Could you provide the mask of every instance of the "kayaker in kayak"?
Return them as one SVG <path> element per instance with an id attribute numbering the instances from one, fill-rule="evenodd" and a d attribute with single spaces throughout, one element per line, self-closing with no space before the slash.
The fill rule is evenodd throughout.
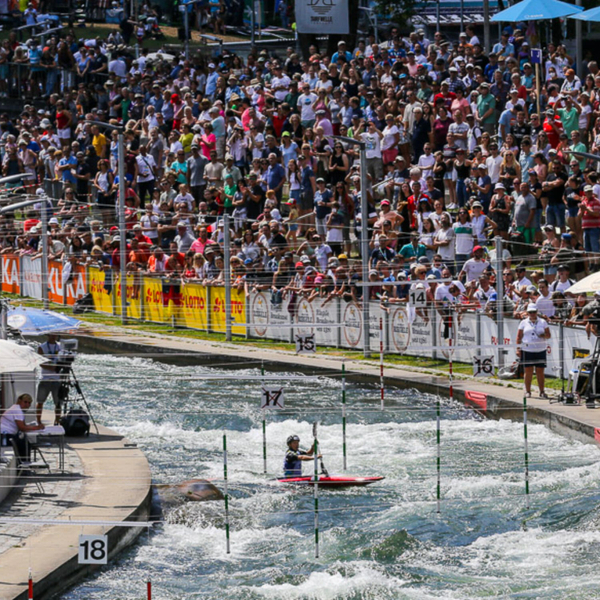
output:
<path id="1" fill-rule="evenodd" d="M 313 454 L 314 450 L 312 447 L 306 451 L 299 449 L 300 438 L 296 435 L 288 436 L 287 443 L 288 449 L 285 456 L 284 463 L 284 477 L 298 477 L 302 476 L 302 461 L 314 460 Z M 320 453 L 317 458 L 321 458 Z"/>

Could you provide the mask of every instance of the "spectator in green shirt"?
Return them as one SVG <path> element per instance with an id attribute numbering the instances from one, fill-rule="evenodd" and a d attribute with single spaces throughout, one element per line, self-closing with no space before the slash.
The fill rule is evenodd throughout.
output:
<path id="1" fill-rule="evenodd" d="M 571 140 L 571 144 L 568 149 L 573 152 L 587 152 L 587 149 L 585 145 L 581 140 L 581 136 L 579 130 L 573 130 L 570 135 Z M 587 160 L 585 157 L 575 156 L 577 158 L 581 171 L 585 168 Z"/>
<path id="2" fill-rule="evenodd" d="M 477 119 L 482 129 L 490 135 L 494 135 L 497 123 L 496 114 L 496 98 L 490 93 L 489 84 L 483 83 L 480 87 L 480 94 L 477 100 Z"/>
<path id="3" fill-rule="evenodd" d="M 579 114 L 581 111 L 581 107 L 576 103 L 574 104 L 570 95 L 564 96 L 564 108 L 560 108 L 555 112 L 560 116 L 563 126 L 565 134 L 570 137 L 572 132 L 579 129 Z"/>

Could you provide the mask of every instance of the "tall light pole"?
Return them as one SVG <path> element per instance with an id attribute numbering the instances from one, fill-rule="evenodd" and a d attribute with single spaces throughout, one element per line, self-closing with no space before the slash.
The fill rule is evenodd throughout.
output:
<path id="1" fill-rule="evenodd" d="M 361 199 L 361 235 L 360 242 L 362 261 L 362 278 L 364 283 L 362 299 L 363 341 L 363 349 L 365 358 L 370 357 L 369 303 L 368 270 L 369 249 L 368 226 L 368 204 L 367 189 L 368 185 L 366 159 L 366 143 L 360 140 L 343 136 L 331 136 L 351 145 L 358 146 L 360 151 L 360 177 Z"/>
<path id="2" fill-rule="evenodd" d="M 127 322 L 127 301 L 126 278 L 126 237 L 125 214 L 125 164 L 123 127 L 114 125 L 99 121 L 86 120 L 87 123 L 118 132 L 118 165 L 119 187 L 119 202 L 118 206 L 119 218 L 119 230 L 120 244 L 119 248 L 120 264 L 121 298 L 121 321 L 124 326 Z"/>
<path id="3" fill-rule="evenodd" d="M 189 7 L 194 4 L 195 4 L 204 0 L 188 0 L 188 1 L 181 3 L 180 6 L 183 10 L 184 14 L 183 16 L 184 20 L 184 29 L 185 41 L 184 41 L 185 59 L 188 60 L 189 58 L 189 40 L 190 36 L 189 17 Z"/>

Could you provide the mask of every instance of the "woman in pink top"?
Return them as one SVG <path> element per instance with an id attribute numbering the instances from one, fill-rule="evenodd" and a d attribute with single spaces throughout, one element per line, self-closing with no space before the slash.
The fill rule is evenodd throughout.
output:
<path id="1" fill-rule="evenodd" d="M 210 151 L 216 149 L 216 137 L 212 130 L 212 125 L 209 123 L 204 123 L 204 132 L 200 140 L 201 149 L 203 156 L 210 160 Z"/>
<path id="2" fill-rule="evenodd" d="M 454 114 L 456 110 L 460 110 L 462 113 L 464 118 L 466 119 L 466 116 L 471 113 L 471 109 L 468 100 L 464 96 L 464 91 L 460 87 L 455 90 L 456 98 L 452 101 L 451 106 L 451 114 Z"/>

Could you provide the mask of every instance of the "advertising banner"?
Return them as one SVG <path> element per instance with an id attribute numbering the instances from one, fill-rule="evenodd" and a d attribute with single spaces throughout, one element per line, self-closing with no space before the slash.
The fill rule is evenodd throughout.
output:
<path id="1" fill-rule="evenodd" d="M 112 287 L 110 284 L 112 274 L 108 272 L 108 281 L 106 281 L 107 274 L 103 271 L 95 267 L 89 267 L 87 271 L 87 276 L 89 283 L 89 292 L 92 296 L 95 310 L 103 313 L 113 314 L 113 300 Z"/>
<path id="2" fill-rule="evenodd" d="M 25 255 L 22 259 L 23 278 L 22 295 L 32 298 L 42 299 L 42 282 L 41 267 L 42 263 L 41 259 L 33 259 Z"/>
<path id="3" fill-rule="evenodd" d="M 160 279 L 148 277 L 144 277 L 143 293 L 145 317 L 146 320 L 158 323 L 165 323 L 168 318 L 165 309 L 163 301 L 163 285 Z"/>
<path id="4" fill-rule="evenodd" d="M 58 261 L 49 261 L 48 266 L 48 297 L 51 302 L 60 304 L 64 304 L 64 292 L 62 278 L 62 262 Z"/>
<path id="5" fill-rule="evenodd" d="M 143 276 L 137 273 L 131 273 L 126 275 L 126 289 L 127 317 L 138 320 L 142 318 L 142 306 Z M 115 286 L 115 295 L 116 313 L 121 314 L 121 282 L 119 277 Z"/>
<path id="6" fill-rule="evenodd" d="M 182 302 L 181 309 L 179 313 L 178 324 L 185 327 L 202 330 L 207 330 L 207 288 L 201 285 L 192 283 L 186 283 L 182 288 L 181 298 Z"/>
<path id="7" fill-rule="evenodd" d="M 209 295 L 210 317 L 210 331 L 221 332 L 226 332 L 226 312 L 225 287 L 211 287 Z M 242 335 L 246 335 L 246 325 L 245 292 L 231 289 L 231 299 L 232 333 Z"/>
<path id="8" fill-rule="evenodd" d="M 272 304 L 270 294 L 263 292 L 253 292 L 248 299 L 249 323 L 253 323 L 249 330 L 250 337 L 266 338 L 280 341 L 291 342 L 291 317 L 288 309 L 289 303 L 289 298 L 278 304 Z"/>
<path id="9" fill-rule="evenodd" d="M 298 33 L 319 34 L 323 35 L 336 34 L 349 34 L 348 0 L 296 0 L 295 5 L 296 25 Z"/>
<path id="10" fill-rule="evenodd" d="M 380 352 L 380 319 L 382 319 L 383 333 L 383 343 L 384 351 L 387 351 L 388 347 L 386 320 L 387 318 L 386 312 L 382 309 L 379 302 L 371 302 L 369 308 L 369 334 L 370 342 L 369 347 L 371 352 L 379 354 Z"/>
<path id="11" fill-rule="evenodd" d="M 342 347 L 353 349 L 362 348 L 362 339 L 363 327 L 361 307 L 355 302 L 346 303 L 342 301 L 341 306 L 341 318 L 342 328 L 341 343 Z"/>
<path id="12" fill-rule="evenodd" d="M 19 260 L 18 257 L 10 255 L 2 255 L 2 291 L 8 293 L 17 294 L 21 294 L 20 283 Z"/>
<path id="13" fill-rule="evenodd" d="M 302 298 L 297 304 L 296 321 L 297 325 L 294 329 L 294 335 L 306 335 L 315 334 L 316 345 L 338 346 L 338 310 L 337 299 L 326 303 L 323 298 L 314 298 L 310 303 L 306 298 Z M 317 326 L 314 324 L 323 324 L 323 326 Z M 308 324 L 305 326 L 301 325 L 304 323 Z"/>
<path id="14" fill-rule="evenodd" d="M 87 279 L 85 266 L 78 265 L 74 268 L 71 280 L 66 285 L 66 303 L 71 306 L 75 304 L 75 302 L 84 296 L 87 292 Z"/>

